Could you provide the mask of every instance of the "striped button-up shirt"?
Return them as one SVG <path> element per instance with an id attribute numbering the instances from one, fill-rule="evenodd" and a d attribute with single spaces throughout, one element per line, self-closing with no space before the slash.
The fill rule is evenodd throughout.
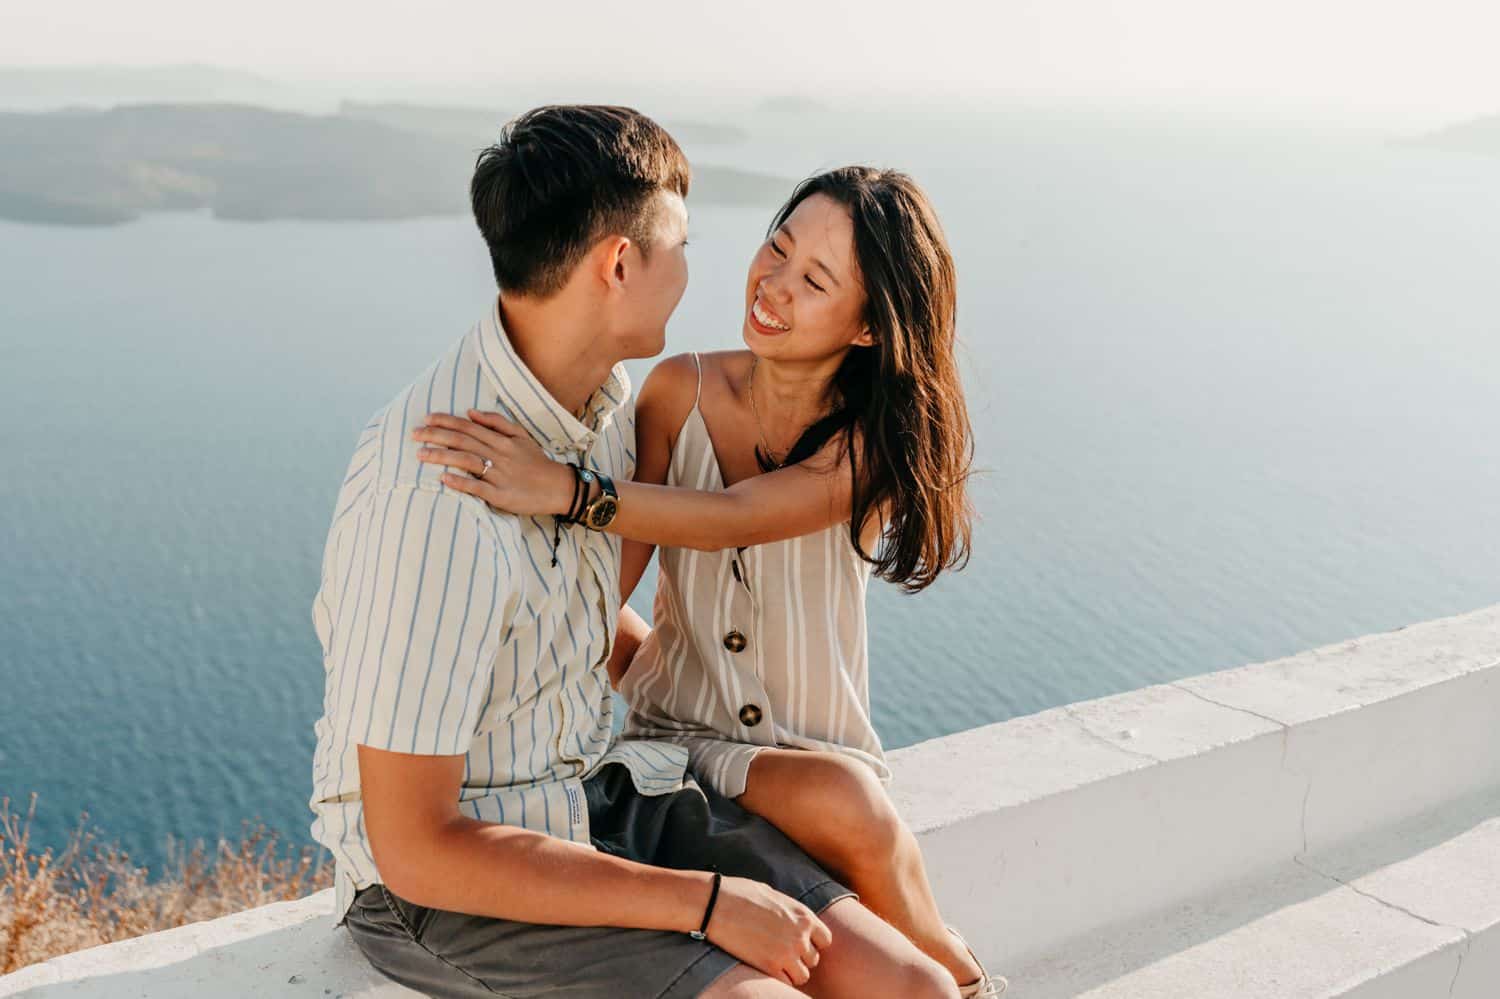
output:
<path id="1" fill-rule="evenodd" d="M 672 744 L 612 740 L 612 691 L 605 671 L 619 612 L 620 539 L 576 525 L 564 526 L 553 567 L 554 518 L 497 514 L 480 501 L 441 484 L 443 468 L 418 462 L 410 434 L 430 411 L 464 414 L 469 407 L 500 412 L 525 429 L 556 460 L 572 460 L 625 480 L 633 474 L 635 440 L 629 378 L 621 364 L 587 402 L 582 422 L 557 402 L 518 356 L 502 326 L 496 305 L 438 361 L 376 414 L 360 435 L 336 504 L 312 615 L 324 654 L 325 694 L 313 766 L 312 836 L 333 853 L 338 922 L 358 890 L 380 880 L 367 836 L 360 793 L 356 745 L 404 753 L 465 756 L 458 807 L 476 819 L 513 825 L 582 843 L 591 842 L 582 780 L 610 761 L 624 762 L 642 794 L 660 794 L 683 786 L 687 752 Z"/>

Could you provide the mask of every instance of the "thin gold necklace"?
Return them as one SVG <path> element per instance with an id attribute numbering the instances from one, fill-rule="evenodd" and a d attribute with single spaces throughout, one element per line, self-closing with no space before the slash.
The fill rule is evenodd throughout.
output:
<path id="1" fill-rule="evenodd" d="M 758 362 L 758 356 L 754 356 L 752 360 L 748 378 L 747 391 L 761 444 L 768 456 L 777 468 L 782 467 L 782 462 L 775 457 L 776 453 L 767 442 L 762 424 L 755 401 L 753 391 L 753 378 Z"/>
<path id="2" fill-rule="evenodd" d="M 753 378 L 758 362 L 758 357 L 754 355 L 748 377 L 747 390 L 761 445 L 772 460 L 776 468 L 783 467 L 784 459 L 776 459 L 776 453 L 769 444 L 765 436 L 763 427 L 753 393 Z"/>

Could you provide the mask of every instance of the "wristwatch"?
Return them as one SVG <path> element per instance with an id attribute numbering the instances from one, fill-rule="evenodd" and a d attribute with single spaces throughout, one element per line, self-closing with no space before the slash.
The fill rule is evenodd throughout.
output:
<path id="1" fill-rule="evenodd" d="M 582 470 L 581 474 L 586 484 L 593 478 L 597 478 L 601 486 L 601 494 L 584 508 L 582 520 L 586 527 L 595 530 L 603 530 L 614 520 L 619 508 L 618 492 L 611 478 L 602 472 Z"/>

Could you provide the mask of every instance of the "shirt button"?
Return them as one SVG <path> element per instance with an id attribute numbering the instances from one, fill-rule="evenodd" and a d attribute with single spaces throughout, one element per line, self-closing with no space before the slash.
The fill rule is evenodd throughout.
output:
<path id="1" fill-rule="evenodd" d="M 762 717 L 762 713 L 760 708 L 753 704 L 747 704 L 742 707 L 739 712 L 739 719 L 746 727 L 752 727 L 759 723 Z"/>
<path id="2" fill-rule="evenodd" d="M 726 649 L 734 654 L 742 651 L 746 648 L 748 643 L 746 638 L 738 629 L 729 631 L 723 638 L 723 644 Z"/>

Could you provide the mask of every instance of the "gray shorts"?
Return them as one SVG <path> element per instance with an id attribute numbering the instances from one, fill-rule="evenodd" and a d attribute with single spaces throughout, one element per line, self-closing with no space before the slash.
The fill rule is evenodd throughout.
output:
<path id="1" fill-rule="evenodd" d="M 410 903 L 377 883 L 357 893 L 345 923 L 358 947 L 378 971 L 412 989 L 437 997 L 566 997 L 572 999 L 684 999 L 697 996 L 738 961 L 707 941 L 695 941 L 685 933 L 611 927 L 582 927 L 527 923 L 430 909 Z M 604 852 L 659 867 L 704 870 L 761 880 L 819 913 L 834 901 L 856 894 L 833 879 L 774 826 L 710 789 L 693 786 L 661 796 L 640 795 L 624 765 L 610 764 L 584 783 L 594 846 Z"/>

